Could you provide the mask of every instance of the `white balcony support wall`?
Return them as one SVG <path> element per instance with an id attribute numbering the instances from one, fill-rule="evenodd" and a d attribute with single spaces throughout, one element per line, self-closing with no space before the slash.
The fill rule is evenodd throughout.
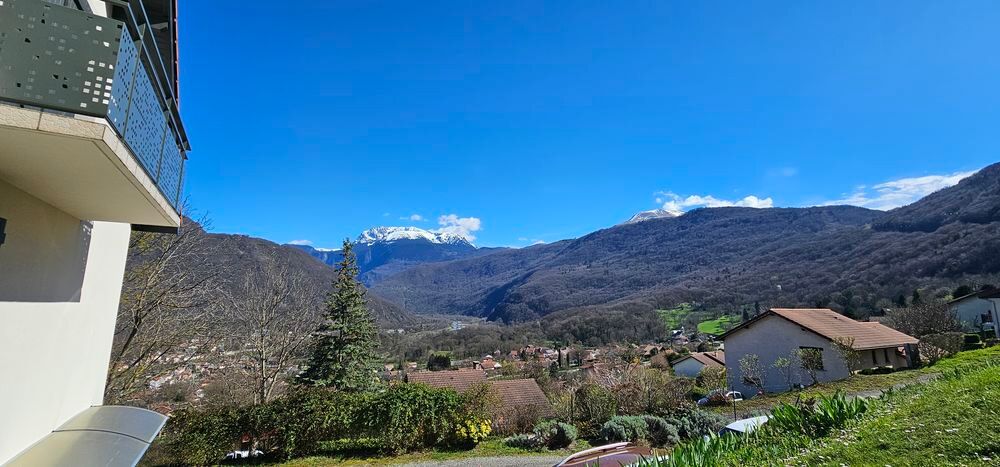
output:
<path id="1" fill-rule="evenodd" d="M 85 223 L 6 184 L 0 184 L 0 217 L 9 218 L 7 241 L 0 248 L 0 333 L 0 415 L 0 465 L 83 410 L 102 402 L 131 229 L 128 224 L 101 222 Z M 12 299 L 25 292 L 12 290 L 19 274 L 28 275 L 42 287 L 49 276 L 54 282 L 67 281 L 67 269 L 85 266 L 79 285 L 79 296 L 74 300 L 61 301 L 66 287 L 53 287 L 53 296 L 45 297 L 36 287 L 30 300 Z M 84 261 L 80 263 L 81 235 L 89 227 Z M 26 251 L 36 250 L 39 256 L 25 257 Z M 61 255 L 65 259 L 59 269 L 56 262 Z"/>

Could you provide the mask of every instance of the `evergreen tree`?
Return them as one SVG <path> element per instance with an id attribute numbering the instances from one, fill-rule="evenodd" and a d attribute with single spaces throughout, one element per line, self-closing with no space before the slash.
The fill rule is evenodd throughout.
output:
<path id="1" fill-rule="evenodd" d="M 912 306 L 922 305 L 923 304 L 923 300 L 919 291 L 919 290 L 915 289 L 913 292 L 911 299 L 911 302 L 910 302 Z"/>
<path id="2" fill-rule="evenodd" d="M 357 281 L 358 269 L 350 240 L 344 240 L 342 252 L 343 258 L 336 268 L 337 273 L 332 286 L 332 290 L 327 299 L 324 320 L 319 329 L 314 333 L 313 353 L 307 368 L 298 378 L 300 384 L 335 388 L 342 391 L 357 392 L 372 389 L 377 382 L 378 361 L 376 351 L 378 343 L 376 325 L 367 308 L 365 298 L 365 288 Z"/>
<path id="3" fill-rule="evenodd" d="M 895 300 L 895 304 L 900 307 L 905 307 L 907 306 L 907 302 L 906 298 L 903 294 L 899 294 Z"/>

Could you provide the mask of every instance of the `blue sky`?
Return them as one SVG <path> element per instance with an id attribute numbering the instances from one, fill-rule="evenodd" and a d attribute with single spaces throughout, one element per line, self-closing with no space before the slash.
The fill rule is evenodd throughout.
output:
<path id="1" fill-rule="evenodd" d="M 215 230 L 330 247 L 375 225 L 412 225 L 468 232 L 478 244 L 515 246 L 579 236 L 620 222 L 640 210 L 730 204 L 804 206 L 840 201 L 883 209 L 903 203 L 1000 159 L 1000 53 L 1000 5 L 993 2 L 562 2 L 520 1 L 494 2 L 292 2 L 242 2 L 220 1 L 181 3 L 181 107 L 192 142 L 186 189 L 194 208 L 211 216 Z"/>

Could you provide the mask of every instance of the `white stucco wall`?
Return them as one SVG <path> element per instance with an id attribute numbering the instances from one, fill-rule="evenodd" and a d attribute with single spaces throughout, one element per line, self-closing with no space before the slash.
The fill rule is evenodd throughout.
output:
<path id="1" fill-rule="evenodd" d="M 994 324 L 996 324 L 1000 318 L 997 314 L 1000 309 L 1000 299 L 967 298 L 952 305 L 951 310 L 956 313 L 956 318 L 961 322 L 966 330 L 978 332 L 981 328 L 982 320 L 981 315 L 985 313 L 990 313 L 993 317 Z M 999 338 L 1000 336 L 999 329 L 994 325 L 994 331 Z"/>
<path id="2" fill-rule="evenodd" d="M 789 389 L 780 373 L 772 365 L 778 357 L 787 357 L 801 347 L 815 347 L 823 349 L 824 370 L 817 375 L 820 382 L 833 381 L 846 378 L 849 374 L 845 362 L 832 347 L 829 341 L 782 318 L 771 315 L 725 338 L 727 372 L 732 387 L 749 397 L 756 393 L 752 386 L 743 384 L 739 361 L 747 354 L 757 354 L 765 371 L 764 386 L 768 392 L 783 392 Z M 799 372 L 793 379 L 793 383 L 811 383 L 809 376 L 804 372 Z"/>
<path id="3" fill-rule="evenodd" d="M 80 298 L 91 234 L 91 223 L 83 222 L 0 180 L 0 218 L 7 218 L 6 241 L 0 248 L 0 301 L 13 302 L 77 302 Z"/>
<path id="4" fill-rule="evenodd" d="M 131 227 L 127 224 L 94 222 L 90 236 L 86 266 L 78 301 L 53 302 L 0 300 L 0 417 L 0 464 L 37 441 L 74 415 L 90 406 L 101 404 L 125 265 Z M 30 266 L 31 260 L 20 256 L 0 257 L 0 276 L 6 277 Z M 30 225 L 31 219 L 23 221 L 38 233 L 54 228 L 40 218 Z M 69 257 L 78 245 L 74 242 L 50 245 L 57 253 L 61 247 Z"/>
<path id="5" fill-rule="evenodd" d="M 694 378 L 698 376 L 704 366 L 702 363 L 692 358 L 688 358 L 673 366 L 673 368 L 675 375 Z"/>

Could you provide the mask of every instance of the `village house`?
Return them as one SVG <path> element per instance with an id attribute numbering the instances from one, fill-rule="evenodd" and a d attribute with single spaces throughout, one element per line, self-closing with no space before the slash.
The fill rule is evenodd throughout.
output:
<path id="1" fill-rule="evenodd" d="M 786 309 L 776 308 L 767 311 L 721 335 L 726 347 L 726 366 L 732 388 L 748 395 L 756 391 L 755 387 L 746 380 L 740 369 L 740 361 L 747 355 L 757 355 L 763 369 L 763 386 L 769 392 L 781 392 L 789 389 L 788 382 L 773 364 L 779 357 L 788 357 L 803 349 L 816 349 L 822 354 L 822 368 L 816 372 L 819 383 L 846 379 L 852 372 L 870 368 L 884 367 L 903 368 L 912 366 L 916 351 L 917 339 L 875 322 L 859 322 L 827 309 Z M 847 369 L 847 363 L 837 350 L 834 340 L 853 339 L 853 350 L 859 353 L 856 368 Z M 810 383 L 804 371 L 794 371 L 795 383 Z"/>
<path id="2" fill-rule="evenodd" d="M 970 294 L 957 298 L 949 303 L 950 308 L 966 330 L 975 332 L 992 331 L 995 337 L 1000 338 L 1000 328 L 996 325 L 1000 320 L 1000 289 L 993 289 Z"/>
<path id="3" fill-rule="evenodd" d="M 488 380 L 486 372 L 481 369 L 475 369 L 466 368 L 456 370 L 412 372 L 406 375 L 406 382 L 423 384 L 436 388 L 450 388 L 462 393 L 482 383 L 489 384 L 496 392 L 500 399 L 500 405 L 495 412 L 501 415 L 494 423 L 501 426 L 504 422 L 504 417 L 528 411 L 542 417 L 549 417 L 554 416 L 554 410 L 543 392 L 534 379 Z"/>
<path id="4" fill-rule="evenodd" d="M 673 362 L 671 365 L 676 375 L 693 378 L 697 377 L 701 373 L 704 368 L 725 368 L 725 353 L 721 351 L 713 352 L 700 352 L 692 353 Z"/>

